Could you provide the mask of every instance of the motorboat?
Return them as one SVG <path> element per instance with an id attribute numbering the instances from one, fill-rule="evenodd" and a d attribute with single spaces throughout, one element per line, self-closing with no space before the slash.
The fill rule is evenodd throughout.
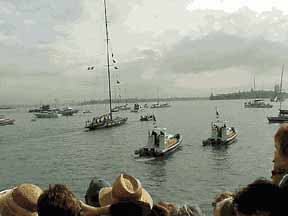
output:
<path id="1" fill-rule="evenodd" d="M 8 118 L 2 115 L 0 117 L 0 126 L 9 125 L 10 125 L 14 124 L 15 120 L 13 119 Z"/>
<path id="2" fill-rule="evenodd" d="M 183 139 L 181 135 L 179 134 L 170 134 L 166 132 L 166 128 L 160 128 L 156 127 L 152 130 L 148 132 L 148 140 L 147 145 L 146 145 L 138 150 L 135 151 L 135 154 L 140 156 L 141 157 L 161 157 L 166 156 L 173 152 L 179 148 L 181 144 Z"/>
<path id="3" fill-rule="evenodd" d="M 134 106 L 132 110 L 130 111 L 133 112 L 137 112 L 142 111 L 145 109 L 143 107 L 138 104 L 134 104 Z"/>
<path id="4" fill-rule="evenodd" d="M 51 105 L 48 104 L 40 106 L 40 108 L 32 109 L 29 110 L 29 113 L 37 112 L 50 111 L 50 106 Z"/>
<path id="5" fill-rule="evenodd" d="M 113 112 L 119 112 L 119 107 L 115 107 L 110 110 Z"/>
<path id="6" fill-rule="evenodd" d="M 90 110 L 85 110 L 84 109 L 83 114 L 92 113 Z"/>
<path id="7" fill-rule="evenodd" d="M 140 121 L 156 121 L 155 115 L 153 114 L 149 114 L 151 115 L 145 114 L 147 115 L 141 115 L 140 117 Z"/>
<path id="8" fill-rule="evenodd" d="M 269 123 L 281 123 L 288 122 L 288 110 L 280 109 L 278 115 L 278 116 L 267 117 Z"/>
<path id="9" fill-rule="evenodd" d="M 268 103 L 265 103 L 265 101 L 261 99 L 254 99 L 254 100 L 247 102 L 244 103 L 244 107 L 247 108 L 271 108 L 274 106 Z"/>
<path id="10" fill-rule="evenodd" d="M 38 112 L 33 114 L 38 118 L 49 118 L 47 119 L 54 118 L 58 118 L 59 116 L 59 114 L 57 112 L 53 111 L 45 111 L 41 112 Z"/>
<path id="11" fill-rule="evenodd" d="M 91 120 L 93 121 L 87 120 L 85 128 L 86 128 L 90 130 L 94 130 L 99 129 L 112 127 L 119 126 L 125 124 L 128 119 L 127 117 L 123 118 L 124 117 L 114 117 L 112 120 L 110 113 L 109 114 L 105 114 L 101 116 L 95 117 Z"/>
<path id="12" fill-rule="evenodd" d="M 92 113 L 90 110 L 85 110 L 84 109 L 83 114 Z"/>
<path id="13" fill-rule="evenodd" d="M 79 112 L 79 110 L 76 110 L 70 107 L 64 107 L 63 109 L 58 111 L 58 113 L 62 115 L 63 116 L 70 116 L 74 115 L 74 114 Z"/>
<path id="14" fill-rule="evenodd" d="M 125 110 L 130 110 L 131 109 L 127 103 L 123 105 L 121 105 L 117 108 L 122 111 Z"/>
<path id="15" fill-rule="evenodd" d="M 156 104 L 152 104 L 150 108 L 153 108 L 151 109 L 156 108 L 164 108 L 171 107 L 171 105 L 167 103 L 159 104 L 161 103 L 154 103 Z"/>
<path id="16" fill-rule="evenodd" d="M 238 136 L 238 133 L 234 127 L 227 127 L 226 122 L 218 119 L 217 120 L 212 122 L 211 125 L 211 135 L 208 139 L 204 140 L 203 141 L 203 146 L 210 145 L 217 145 L 230 144 L 236 141 L 236 137 Z"/>

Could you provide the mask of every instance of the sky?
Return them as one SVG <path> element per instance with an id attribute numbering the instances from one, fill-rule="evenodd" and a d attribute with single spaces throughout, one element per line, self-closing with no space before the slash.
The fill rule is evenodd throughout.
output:
<path id="1" fill-rule="evenodd" d="M 111 71 L 113 96 L 146 98 L 157 97 L 158 88 L 160 97 L 208 96 L 213 92 L 214 94 L 248 90 L 252 87 L 254 76 L 256 81 L 256 89 L 271 89 L 280 80 L 281 66 L 288 61 L 288 2 L 281 0 L 147 0 L 127 0 L 117 1 L 107 0 L 110 41 L 110 50 L 116 62 Z M 106 69 L 104 11 L 102 0 L 61 0 L 57 1 L 47 0 L 0 0 L 0 104 L 34 104 L 58 102 L 63 103 L 79 102 L 95 99 L 103 99 L 108 97 L 108 85 Z M 287 85 L 288 74 L 284 74 L 284 90 Z M 94 70 L 86 70 L 90 66 L 95 66 Z M 120 80 L 120 85 L 116 85 L 116 80 Z M 114 66 L 120 68 L 115 71 Z"/>

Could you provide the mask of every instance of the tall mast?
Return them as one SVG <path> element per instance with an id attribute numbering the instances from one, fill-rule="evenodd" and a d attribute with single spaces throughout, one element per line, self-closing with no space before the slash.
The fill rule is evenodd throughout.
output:
<path id="1" fill-rule="evenodd" d="M 284 63 L 282 66 L 281 80 L 280 83 L 280 96 L 279 94 L 280 99 L 279 97 L 280 103 L 280 109 L 281 111 L 282 99 L 282 83 L 283 77 L 284 67 Z"/>
<path id="2" fill-rule="evenodd" d="M 108 78 L 109 94 L 109 112 L 110 110 L 109 114 L 111 118 L 112 121 L 112 107 L 111 103 L 112 105 L 111 93 L 111 89 L 110 72 L 110 63 L 109 46 L 109 37 L 108 28 L 107 13 L 107 9 L 106 0 L 104 0 L 105 22 L 106 38 L 106 46 L 107 62 L 107 66 Z"/>
<path id="3" fill-rule="evenodd" d="M 159 86 L 157 89 L 157 102 L 159 105 L 159 99 L 160 101 L 159 96 Z"/>

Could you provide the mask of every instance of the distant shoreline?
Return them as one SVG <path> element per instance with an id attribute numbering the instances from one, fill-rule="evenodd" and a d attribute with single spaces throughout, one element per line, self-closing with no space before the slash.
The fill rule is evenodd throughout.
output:
<path id="1" fill-rule="evenodd" d="M 160 99 L 154 98 L 132 98 L 116 100 L 112 100 L 112 103 L 133 103 L 157 102 L 165 102 L 178 101 L 182 101 L 201 100 L 209 100 L 209 97 L 172 97 L 168 98 L 158 98 Z M 107 99 L 103 99 L 105 100 L 92 100 L 79 103 L 76 104 L 79 105 L 83 105 L 100 104 L 105 104 L 109 103 L 109 100 Z"/>

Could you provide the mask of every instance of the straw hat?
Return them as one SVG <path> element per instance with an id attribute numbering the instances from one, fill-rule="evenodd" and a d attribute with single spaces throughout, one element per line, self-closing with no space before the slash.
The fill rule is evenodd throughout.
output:
<path id="1" fill-rule="evenodd" d="M 116 179 L 112 186 L 113 187 L 105 187 L 100 190 L 99 195 L 99 200 L 100 206 L 107 206 L 118 202 L 124 200 L 135 200 L 144 202 L 149 204 L 151 209 L 152 209 L 153 205 L 153 201 L 150 195 L 142 186 L 139 180 L 137 179 L 132 176 L 125 174 L 120 174 Z"/>
<path id="2" fill-rule="evenodd" d="M 22 184 L 20 185 L 7 191 L 0 192 L 0 215 L 5 216 L 37 216 L 37 203 L 38 199 L 42 192 L 42 191 L 38 186 L 31 184 Z"/>
<path id="3" fill-rule="evenodd" d="M 234 210 L 233 203 L 233 198 L 231 197 L 229 198 L 227 198 L 217 203 L 215 208 L 214 211 L 214 216 L 229 216 L 233 215 Z"/>

